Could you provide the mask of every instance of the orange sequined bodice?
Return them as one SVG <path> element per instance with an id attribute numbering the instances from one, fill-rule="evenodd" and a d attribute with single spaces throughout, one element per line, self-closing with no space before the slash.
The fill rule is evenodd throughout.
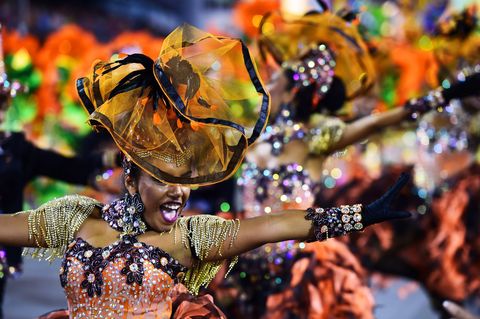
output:
<path id="1" fill-rule="evenodd" d="M 138 241 L 134 236 L 124 236 L 122 239 L 107 247 L 101 248 L 95 248 L 79 237 L 69 245 L 60 270 L 61 283 L 65 290 L 71 318 L 148 318 L 157 319 L 170 318 L 172 311 L 172 293 L 175 283 L 183 277 L 187 269 L 163 250 Z"/>

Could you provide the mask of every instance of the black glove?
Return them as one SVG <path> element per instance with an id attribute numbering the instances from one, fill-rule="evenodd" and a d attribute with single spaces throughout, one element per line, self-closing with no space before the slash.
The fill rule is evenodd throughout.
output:
<path id="1" fill-rule="evenodd" d="M 480 73 L 472 73 L 474 74 L 467 75 L 463 81 L 459 81 L 451 85 L 450 88 L 443 90 L 442 94 L 444 98 L 447 103 L 454 99 L 460 99 L 472 96 L 476 96 L 480 95 Z"/>
<path id="2" fill-rule="evenodd" d="M 473 74 L 466 76 L 464 80 L 453 83 L 449 88 L 445 89 L 439 88 L 430 92 L 421 98 L 409 100 L 404 106 L 410 113 L 413 120 L 417 119 L 419 115 L 434 109 L 440 110 L 445 106 L 453 99 L 460 99 L 472 96 L 480 95 L 480 73 L 473 73 Z"/>
<path id="3" fill-rule="evenodd" d="M 364 227 L 368 226 L 385 221 L 396 219 L 405 218 L 411 217 L 411 213 L 407 211 L 399 211 L 391 210 L 391 204 L 393 200 L 397 197 L 400 191 L 408 182 L 410 178 L 410 175 L 406 173 L 402 173 L 402 174 L 393 186 L 380 198 L 369 204 L 364 206 L 364 211 L 362 212 L 363 218 L 363 223 Z"/>
<path id="4" fill-rule="evenodd" d="M 395 199 L 402 187 L 404 187 L 410 178 L 409 174 L 403 173 L 394 185 L 379 199 L 370 204 L 366 205 L 357 204 L 353 205 L 343 205 L 339 207 L 321 208 L 309 208 L 306 212 L 305 219 L 312 221 L 312 227 L 314 236 L 311 240 L 317 240 L 321 241 L 330 238 L 341 236 L 351 232 L 363 230 L 367 226 L 389 220 L 411 217 L 411 213 L 404 211 L 392 211 L 390 208 L 391 202 Z"/>

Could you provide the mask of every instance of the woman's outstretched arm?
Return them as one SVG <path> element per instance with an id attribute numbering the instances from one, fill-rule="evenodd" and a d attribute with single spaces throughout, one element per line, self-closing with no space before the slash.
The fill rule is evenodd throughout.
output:
<path id="1" fill-rule="evenodd" d="M 381 113 L 371 115 L 364 117 L 346 125 L 343 134 L 337 143 L 333 144 L 329 150 L 330 153 L 343 149 L 348 146 L 362 141 L 375 133 L 376 133 L 385 128 L 398 125 L 410 116 L 410 112 L 406 109 L 402 107 Z"/>
<path id="2" fill-rule="evenodd" d="M 33 239 L 29 239 L 28 228 L 28 218 L 29 212 L 23 212 L 25 213 L 11 214 L 0 214 L 0 244 L 3 245 L 13 246 L 30 247 L 37 247 Z"/>
<path id="3" fill-rule="evenodd" d="M 309 241 L 322 240 L 343 235 L 353 231 L 359 231 L 368 226 L 381 222 L 394 219 L 409 217 L 410 213 L 402 211 L 395 211 L 390 208 L 391 203 L 397 196 L 403 186 L 408 182 L 409 178 L 408 174 L 403 174 L 396 183 L 379 199 L 367 205 L 355 205 L 321 209 L 323 208 L 303 210 L 288 210 L 249 219 L 241 220 L 239 228 L 235 235 L 226 237 L 220 249 L 211 250 L 205 260 L 215 260 L 231 258 L 260 246 L 264 244 L 288 240 L 294 240 Z"/>
<path id="4" fill-rule="evenodd" d="M 263 245 L 269 243 L 279 242 L 287 240 L 296 240 L 305 241 L 315 239 L 311 220 L 305 219 L 306 210 L 286 210 L 277 213 L 273 213 L 253 218 L 241 220 L 241 225 L 236 239 L 231 248 L 228 249 L 228 254 L 235 256 Z"/>
<path id="5" fill-rule="evenodd" d="M 336 143 L 332 143 L 327 151 L 329 153 L 334 152 L 361 141 L 365 139 L 369 136 L 385 128 L 398 125 L 408 119 L 416 119 L 419 115 L 431 110 L 440 109 L 446 105 L 453 99 L 460 99 L 472 96 L 476 96 L 480 94 L 480 73 L 475 73 L 466 77 L 464 81 L 458 81 L 446 89 L 439 88 L 418 99 L 411 99 L 405 105 L 386 112 L 367 116 L 358 120 L 348 124 L 344 127 L 342 135 Z"/>
<path id="6" fill-rule="evenodd" d="M 74 237 L 76 233 L 84 222 L 91 214 L 95 214 L 95 210 L 101 204 L 91 198 L 75 195 L 71 195 L 50 201 L 36 209 L 12 214 L 0 215 L 0 244 L 3 245 L 52 249 L 52 256 L 57 257 Z M 35 256 L 35 251 L 31 253 Z"/>

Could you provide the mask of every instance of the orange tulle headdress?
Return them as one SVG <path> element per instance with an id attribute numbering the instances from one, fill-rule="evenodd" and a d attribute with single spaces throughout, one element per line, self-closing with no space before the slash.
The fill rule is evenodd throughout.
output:
<path id="1" fill-rule="evenodd" d="M 300 80 L 299 84 L 305 86 L 314 82 L 318 83 L 318 94 L 323 95 L 327 92 L 333 75 L 339 78 L 345 83 L 347 98 L 351 99 L 366 91 L 373 85 L 375 76 L 374 65 L 367 48 L 355 25 L 330 12 L 316 13 L 299 17 L 289 16 L 283 16 L 277 12 L 273 12 L 265 16 L 260 27 L 259 45 L 262 55 L 266 59 L 270 56 L 281 66 L 292 69 Z"/>
<path id="2" fill-rule="evenodd" d="M 460 69 L 465 67 L 478 65 L 480 54 L 480 37 L 478 33 L 474 31 L 479 27 L 479 20 L 476 11 L 478 6 L 472 5 L 459 12 L 452 12 L 439 20 L 436 25 L 436 36 L 433 40 L 435 57 L 439 64 L 453 76 Z"/>
<path id="3" fill-rule="evenodd" d="M 263 86 L 255 65 L 246 46 L 239 40 L 226 37 L 218 37 L 185 24 L 176 29 L 164 39 L 158 59 L 154 61 L 143 54 L 126 55 L 108 62 L 97 61 L 90 76 L 77 80 L 77 90 L 84 106 L 90 115 L 89 121 L 93 126 L 107 129 L 119 147 L 133 162 L 157 179 L 170 184 L 205 185 L 221 181 L 231 176 L 239 167 L 248 146 L 256 140 L 266 124 L 269 108 L 269 96 Z"/>

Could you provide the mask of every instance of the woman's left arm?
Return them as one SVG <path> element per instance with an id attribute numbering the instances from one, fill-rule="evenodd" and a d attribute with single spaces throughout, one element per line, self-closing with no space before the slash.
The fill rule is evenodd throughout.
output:
<path id="1" fill-rule="evenodd" d="M 347 205 L 339 207 L 309 209 L 305 211 L 301 210 L 288 210 L 249 219 L 242 220 L 235 238 L 227 237 L 220 249 L 216 251 L 210 251 L 207 260 L 228 259 L 258 247 L 264 244 L 289 240 L 313 241 L 317 240 L 321 241 L 346 234 L 355 231 L 362 231 L 365 227 L 388 220 L 410 217 L 411 213 L 403 211 L 395 211 L 390 208 L 392 202 L 409 179 L 408 174 L 402 174 L 395 184 L 379 199 L 367 205 L 356 204 L 351 206 Z"/>
<path id="2" fill-rule="evenodd" d="M 286 210 L 281 212 L 273 213 L 253 218 L 241 220 L 240 228 L 238 232 L 237 236 L 230 248 L 228 244 L 223 247 L 223 258 L 239 255 L 253 249 L 265 244 L 289 240 L 297 240 L 304 241 L 315 238 L 311 221 L 305 218 L 307 212 L 304 210 Z"/>
<path id="3" fill-rule="evenodd" d="M 267 243 L 291 240 L 321 241 L 346 234 L 353 231 L 359 231 L 370 225 L 388 220 L 409 217 L 411 213 L 402 211 L 392 211 L 389 206 L 402 187 L 408 182 L 409 178 L 408 174 L 403 174 L 391 189 L 386 192 L 381 198 L 365 206 L 358 204 L 354 205 L 329 208 L 310 208 L 305 211 L 299 210 L 290 210 L 243 220 L 227 220 L 216 216 L 206 215 L 199 215 L 179 219 L 172 241 L 177 244 L 176 238 L 181 238 L 182 245 L 178 246 L 180 259 L 185 265 L 190 265 L 189 269 L 183 278 L 183 282 L 192 293 L 197 294 L 201 286 L 207 286 L 222 266 L 224 260 L 230 260 L 229 270 L 236 263 L 239 255 Z"/>

